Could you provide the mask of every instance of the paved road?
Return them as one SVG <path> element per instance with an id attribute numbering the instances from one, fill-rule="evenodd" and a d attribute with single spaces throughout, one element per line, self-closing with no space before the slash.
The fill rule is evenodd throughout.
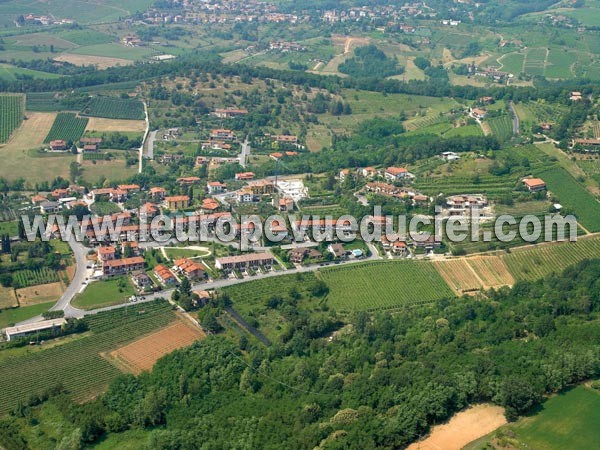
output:
<path id="1" fill-rule="evenodd" d="M 74 255 L 76 266 L 76 272 L 71 282 L 63 294 L 54 306 L 50 308 L 51 311 L 64 310 L 66 317 L 82 317 L 85 312 L 70 305 L 72 300 L 81 289 L 86 278 L 90 276 L 92 271 L 87 268 L 87 254 L 89 249 L 78 242 L 73 238 L 68 242 Z M 36 322 L 44 318 L 40 315 L 19 323 L 22 324 Z"/>
<path id="2" fill-rule="evenodd" d="M 239 162 L 241 166 L 245 168 L 250 155 L 251 149 L 251 148 L 248 142 L 248 141 L 247 137 L 244 142 L 241 145 L 241 152 L 239 156 Z"/>
<path id="3" fill-rule="evenodd" d="M 149 159 L 154 159 L 154 144 L 158 130 L 154 130 L 149 133 L 148 138 L 146 144 L 145 152 L 144 156 Z"/>
<path id="4" fill-rule="evenodd" d="M 139 158 L 138 173 L 142 173 L 143 167 L 144 145 L 148 136 L 149 132 L 149 119 L 147 105 L 145 101 L 143 103 L 144 107 L 145 117 L 145 121 L 146 125 L 144 134 L 143 139 L 141 145 L 139 149 Z"/>
<path id="5" fill-rule="evenodd" d="M 513 120 L 513 133 L 514 137 L 519 135 L 520 125 L 519 119 L 512 102 L 508 102 L 509 109 L 511 113 Z"/>

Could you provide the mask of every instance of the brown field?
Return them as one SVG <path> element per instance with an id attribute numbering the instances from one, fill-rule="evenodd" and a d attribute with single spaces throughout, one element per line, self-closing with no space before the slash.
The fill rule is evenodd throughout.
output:
<path id="1" fill-rule="evenodd" d="M 145 130 L 145 121 L 141 120 L 131 120 L 111 119 L 90 117 L 85 131 L 90 132 L 94 131 L 99 132 L 138 132 L 143 133 Z"/>
<path id="2" fill-rule="evenodd" d="M 160 330 L 139 339 L 114 351 L 110 352 L 109 357 L 113 359 L 118 366 L 126 371 L 138 374 L 146 370 L 150 370 L 158 359 L 167 354 L 173 351 L 190 345 L 194 342 L 205 337 L 204 331 L 190 323 L 187 319 L 181 317 L 171 324 Z"/>
<path id="3" fill-rule="evenodd" d="M 445 424 L 434 426 L 430 434 L 423 440 L 410 445 L 406 450 L 459 450 L 471 442 L 492 432 L 507 423 L 503 408 L 498 406 L 486 404 L 481 404 L 469 408 L 456 414 Z"/>
<path id="4" fill-rule="evenodd" d="M 62 282 L 55 282 L 47 284 L 32 286 L 16 290 L 17 297 L 20 306 L 29 306 L 58 300 L 65 290 Z"/>
<path id="5" fill-rule="evenodd" d="M 56 117 L 56 112 L 26 112 L 27 118 L 13 134 L 8 142 L 0 147 L 0 156 L 2 163 L 0 167 L 0 177 L 12 180 L 22 177 L 27 181 L 32 183 L 43 181 L 59 176 L 69 179 L 69 162 L 76 160 L 72 154 L 57 154 L 38 157 L 31 153 L 31 149 L 35 149 L 41 147 Z"/>
<path id="6" fill-rule="evenodd" d="M 460 294 L 470 291 L 484 289 L 497 288 L 503 286 L 512 286 L 514 279 L 510 273 L 503 259 L 497 256 L 473 256 L 475 257 L 435 261 L 434 266 L 450 287 Z"/>
<path id="7" fill-rule="evenodd" d="M 477 290 L 483 287 L 483 282 L 477 275 L 463 257 L 462 259 L 435 261 L 433 265 L 450 287 L 460 294 L 466 291 L 470 291 Z"/>
<path id="8" fill-rule="evenodd" d="M 66 62 L 79 66 L 88 66 L 93 65 L 100 69 L 105 69 L 109 67 L 131 65 L 135 61 L 119 58 L 98 56 L 82 55 L 68 53 L 64 53 L 54 59 L 55 61 Z"/>
<path id="9" fill-rule="evenodd" d="M 0 286 L 0 309 L 9 308 L 19 306 L 15 296 L 13 288 L 5 287 Z"/>

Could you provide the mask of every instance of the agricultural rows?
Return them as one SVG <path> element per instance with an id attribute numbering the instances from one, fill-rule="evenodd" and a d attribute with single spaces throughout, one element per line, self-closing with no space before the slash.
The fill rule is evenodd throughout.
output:
<path id="1" fill-rule="evenodd" d="M 511 118 L 507 115 L 503 115 L 498 117 L 488 120 L 488 124 L 491 130 L 493 135 L 497 137 L 499 140 L 504 141 L 509 140 L 513 135 L 513 123 Z"/>
<path id="2" fill-rule="evenodd" d="M 94 97 L 83 110 L 82 114 L 90 116 L 114 119 L 120 119 L 143 120 L 145 117 L 143 103 L 138 100 L 132 99 L 125 99 L 109 97 Z"/>
<path id="3" fill-rule="evenodd" d="M 562 168 L 556 167 L 539 173 L 539 176 L 544 179 L 550 191 L 558 197 L 560 203 L 574 213 L 577 218 L 578 222 L 590 232 L 596 232 L 600 231 L 600 204 L 595 197 L 567 172 Z"/>
<path id="4" fill-rule="evenodd" d="M 23 97 L 18 95 L 0 95 L 0 143 L 7 141 L 14 130 L 19 127 L 23 119 Z"/>
<path id="5" fill-rule="evenodd" d="M 42 267 L 44 268 L 33 270 L 22 270 L 18 271 L 13 274 L 13 284 L 16 289 L 60 281 L 56 271 L 47 267 Z"/>
<path id="6" fill-rule="evenodd" d="M 600 239 L 596 238 L 583 238 L 576 242 L 556 243 L 543 245 L 533 248 L 515 250 L 510 254 L 503 256 L 504 260 L 509 270 L 516 280 L 533 280 L 545 277 L 553 272 L 559 272 L 570 265 L 575 264 L 587 258 L 600 257 Z"/>
<path id="7" fill-rule="evenodd" d="M 91 335 L 43 350 L 38 351 L 16 358 L 8 358 L 0 363 L 0 389 L 3 394 L 0 398 L 0 413 L 4 413 L 15 407 L 18 401 L 26 401 L 31 395 L 40 393 L 60 383 L 68 389 L 70 394 L 77 400 L 81 400 L 102 390 L 121 372 L 99 354 L 113 349 L 152 331 L 165 326 L 172 321 L 175 317 L 166 302 L 162 302 L 157 306 L 149 304 L 128 308 L 124 311 L 104 313 L 90 320 Z"/>
<path id="8" fill-rule="evenodd" d="M 426 262 L 406 261 L 392 261 L 388 262 L 358 264 L 351 267 L 337 267 L 320 271 L 319 276 L 328 286 L 330 291 L 327 300 L 327 304 L 339 311 L 347 312 L 355 310 L 368 310 L 368 311 L 435 302 L 440 299 L 452 297 L 455 295 L 432 265 Z"/>
<path id="9" fill-rule="evenodd" d="M 80 139 L 84 132 L 88 122 L 88 118 L 81 118 L 71 113 L 59 113 L 56 118 L 44 142 L 49 142 L 53 140 L 77 141 Z"/>

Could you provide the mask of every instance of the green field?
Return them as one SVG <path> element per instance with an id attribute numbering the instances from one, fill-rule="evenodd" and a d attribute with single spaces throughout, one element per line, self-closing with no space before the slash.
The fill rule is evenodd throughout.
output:
<path id="1" fill-rule="evenodd" d="M 112 97 L 95 97 L 90 102 L 83 110 L 82 114 L 90 116 L 114 119 L 120 119 L 143 120 L 145 116 L 143 104 L 141 101 L 134 99 L 124 99 Z"/>
<path id="2" fill-rule="evenodd" d="M 13 274 L 13 284 L 16 289 L 59 281 L 58 275 L 56 271 L 45 266 L 44 268 L 33 270 L 22 270 L 18 271 Z"/>
<path id="3" fill-rule="evenodd" d="M 64 39 L 78 45 L 83 46 L 93 45 L 107 43 L 114 41 L 114 38 L 106 34 L 96 31 L 92 29 L 82 29 L 80 30 L 68 30 L 62 31 L 57 34 L 60 38 Z"/>
<path id="4" fill-rule="evenodd" d="M 510 272 L 516 280 L 533 280 L 540 279 L 554 272 L 558 273 L 570 265 L 575 264 L 587 258 L 596 258 L 600 257 L 600 239 L 596 238 L 583 238 L 575 242 L 571 242 L 548 244 L 538 246 L 525 249 L 515 250 L 512 253 L 502 256 Z"/>
<path id="5" fill-rule="evenodd" d="M 15 66 L 7 64 L 0 64 L 0 80 L 14 81 L 23 77 L 28 77 L 40 79 L 51 79 L 58 78 L 61 76 L 56 74 L 34 70 Z"/>
<path id="6" fill-rule="evenodd" d="M 16 406 L 17 402 L 27 400 L 31 395 L 40 393 L 59 384 L 67 388 L 71 396 L 78 400 L 88 399 L 105 389 L 109 382 L 121 373 L 118 369 L 101 356 L 101 352 L 107 352 L 166 325 L 174 319 L 174 315 L 169 304 L 163 301 L 158 301 L 97 314 L 84 319 L 89 323 L 90 333 L 76 340 L 68 340 L 62 344 L 21 356 L 9 357 L 0 359 L 0 389 L 3 394 L 0 398 L 0 413 L 5 413 Z M 0 354 L 11 353 L 12 350 L 3 350 Z"/>
<path id="7" fill-rule="evenodd" d="M 134 288 L 130 281 L 128 276 L 122 276 L 114 278 L 93 282 L 80 294 L 76 296 L 72 303 L 74 307 L 87 310 L 110 306 L 122 303 L 129 297 L 135 293 Z"/>
<path id="8" fill-rule="evenodd" d="M 169 258 L 173 260 L 180 258 L 190 258 L 205 257 L 210 256 L 210 250 L 206 251 L 192 249 L 180 248 L 166 248 L 165 252 Z"/>
<path id="9" fill-rule="evenodd" d="M 23 114 L 24 100 L 22 95 L 0 95 L 0 143 L 7 141 L 14 130 L 19 127 L 23 119 Z"/>
<path id="10" fill-rule="evenodd" d="M 553 396 L 544 402 L 539 411 L 512 424 L 507 425 L 486 437 L 466 446 L 464 450 L 482 450 L 490 448 L 500 448 L 487 446 L 491 439 L 495 439 L 504 448 L 546 450 L 585 450 L 597 448 L 600 441 L 600 393 L 590 388 L 581 385 L 567 391 Z"/>
<path id="11" fill-rule="evenodd" d="M 503 115 L 498 117 L 492 118 L 487 121 L 489 125 L 493 135 L 497 137 L 501 141 L 505 141 L 510 139 L 513 135 L 513 125 L 512 118 L 507 115 Z"/>
<path id="12" fill-rule="evenodd" d="M 71 53 L 83 55 L 97 56 L 119 58 L 131 60 L 141 60 L 157 52 L 148 47 L 128 47 L 119 43 L 105 43 L 103 44 L 96 44 L 78 48 L 72 51 Z"/>
<path id="13" fill-rule="evenodd" d="M 385 262 L 356 264 L 346 267 L 338 267 L 330 268 L 319 271 L 318 275 L 328 286 L 330 290 L 327 300 L 327 304 L 339 311 L 346 312 L 357 310 L 366 310 L 371 311 L 432 302 L 445 298 L 450 298 L 455 296 L 431 263 L 412 261 Z"/>
<path id="14" fill-rule="evenodd" d="M 29 306 L 0 310 L 0 328 L 11 326 L 16 323 L 32 318 L 45 312 L 53 306 L 55 302 L 50 302 Z"/>
<path id="15" fill-rule="evenodd" d="M 549 190 L 558 197 L 560 203 L 566 208 L 574 213 L 577 218 L 578 222 L 590 232 L 596 232 L 600 231 L 600 202 L 564 169 L 560 167 L 557 167 L 540 172 L 539 175 L 546 183 Z"/>
<path id="16" fill-rule="evenodd" d="M 67 141 L 78 141 L 84 132 L 88 122 L 88 118 L 81 118 L 71 113 L 59 113 L 56 118 L 44 142 L 61 139 Z"/>
<path id="17" fill-rule="evenodd" d="M 502 66 L 502 70 L 513 74 L 516 76 L 520 74 L 523 70 L 524 55 L 519 53 L 512 53 L 506 55 L 500 59 Z"/>

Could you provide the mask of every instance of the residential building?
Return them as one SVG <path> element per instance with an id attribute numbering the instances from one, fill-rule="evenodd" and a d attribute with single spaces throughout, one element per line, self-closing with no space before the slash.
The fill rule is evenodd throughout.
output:
<path id="1" fill-rule="evenodd" d="M 201 207 L 202 211 L 208 213 L 216 211 L 219 207 L 219 202 L 214 199 L 210 198 L 204 198 L 202 202 Z"/>
<path id="2" fill-rule="evenodd" d="M 281 212 L 288 212 L 293 210 L 294 208 L 294 201 L 292 198 L 288 197 L 283 197 L 278 199 L 274 198 L 272 204 Z"/>
<path id="3" fill-rule="evenodd" d="M 252 203 L 254 200 L 254 196 L 253 191 L 247 188 L 245 188 L 238 191 L 237 196 L 237 201 L 240 203 Z"/>
<path id="4" fill-rule="evenodd" d="M 250 183 L 247 187 L 254 195 L 272 195 L 275 191 L 275 187 L 274 183 L 268 180 L 264 179 Z"/>
<path id="5" fill-rule="evenodd" d="M 51 201 L 44 201 L 39 204 L 40 212 L 44 214 L 50 214 L 55 213 L 61 210 L 62 208 L 61 204 L 57 202 Z"/>
<path id="6" fill-rule="evenodd" d="M 166 195 L 166 191 L 164 188 L 160 187 L 151 187 L 149 191 L 150 197 L 155 201 L 159 202 L 163 201 Z"/>
<path id="7" fill-rule="evenodd" d="M 385 170 L 384 174 L 385 178 L 393 181 L 402 179 L 406 178 L 409 174 L 408 170 L 406 168 L 398 167 L 389 167 Z"/>
<path id="8" fill-rule="evenodd" d="M 471 117 L 476 118 L 474 119 L 482 120 L 486 117 L 487 113 L 488 112 L 484 109 L 480 108 L 472 108 L 471 107 L 470 112 Z"/>
<path id="9" fill-rule="evenodd" d="M 221 118 L 232 118 L 245 115 L 249 113 L 246 109 L 226 108 L 224 109 L 216 109 L 213 113 L 216 117 Z"/>
<path id="10" fill-rule="evenodd" d="M 529 192 L 537 192 L 546 190 L 546 184 L 542 179 L 538 178 L 525 178 L 527 179 L 523 179 L 523 184 L 528 188 Z"/>
<path id="11" fill-rule="evenodd" d="M 242 173 L 237 173 L 235 174 L 235 178 L 236 180 L 245 181 L 251 180 L 254 178 L 255 174 L 252 172 L 240 172 Z"/>
<path id="12" fill-rule="evenodd" d="M 171 210 L 178 210 L 188 208 L 190 199 L 188 195 L 179 195 L 177 196 L 169 196 L 165 197 L 164 203 L 167 208 Z"/>
<path id="13" fill-rule="evenodd" d="M 98 248 L 98 260 L 101 262 L 109 261 L 115 259 L 116 251 L 116 249 L 112 246 L 102 246 Z"/>
<path id="14" fill-rule="evenodd" d="M 190 177 L 182 177 L 177 179 L 176 181 L 179 185 L 184 186 L 190 186 L 195 184 L 202 180 L 201 179 L 197 177 L 193 176 L 188 176 Z"/>
<path id="15" fill-rule="evenodd" d="M 142 290 L 152 287 L 154 283 L 153 282 L 152 280 L 146 273 L 142 272 L 143 273 L 136 274 L 132 276 L 132 280 L 135 286 Z"/>
<path id="16" fill-rule="evenodd" d="M 234 132 L 230 130 L 226 129 L 216 129 L 211 131 L 210 136 L 210 140 L 212 141 L 214 140 L 228 142 L 232 142 L 236 141 L 236 136 Z"/>
<path id="17" fill-rule="evenodd" d="M 140 186 L 136 184 L 119 184 L 117 188 L 122 191 L 126 192 L 129 195 L 131 193 L 140 191 Z"/>
<path id="18" fill-rule="evenodd" d="M 328 251 L 333 254 L 335 258 L 341 258 L 345 256 L 346 255 L 346 251 L 342 243 L 334 243 L 334 244 L 330 244 L 328 247 Z"/>
<path id="19" fill-rule="evenodd" d="M 378 171 L 373 167 L 367 167 L 360 169 L 359 172 L 363 177 L 368 178 L 372 178 L 377 176 L 378 175 Z"/>
<path id="20" fill-rule="evenodd" d="M 149 202 L 144 203 L 141 207 L 140 205 L 139 212 L 140 218 L 143 220 L 148 220 L 154 218 L 159 212 L 159 207 L 153 203 Z"/>
<path id="21" fill-rule="evenodd" d="M 217 258 L 214 266 L 218 269 L 226 271 L 239 270 L 245 270 L 249 268 L 256 268 L 261 267 L 270 268 L 274 262 L 273 256 L 269 253 L 248 253 L 239 255 Z"/>
<path id="22" fill-rule="evenodd" d="M 461 215 L 470 214 L 471 210 L 476 207 L 481 208 L 487 206 L 487 197 L 481 194 L 466 194 L 464 195 L 456 195 L 448 197 L 446 200 L 448 207 L 448 211 L 450 215 Z"/>
<path id="23" fill-rule="evenodd" d="M 226 190 L 227 186 L 226 184 L 218 181 L 211 181 L 213 182 L 208 182 L 207 185 L 208 192 L 210 195 L 220 193 Z"/>
<path id="24" fill-rule="evenodd" d="M 173 273 L 169 269 L 163 265 L 155 265 L 154 273 L 157 278 L 163 285 L 168 286 L 173 285 L 177 283 L 177 279 Z"/>
<path id="25" fill-rule="evenodd" d="M 195 280 L 205 278 L 206 274 L 205 270 L 203 266 L 187 258 L 180 258 L 174 262 L 174 269 L 181 274 L 184 275 L 191 280 Z"/>
<path id="26" fill-rule="evenodd" d="M 64 151 L 68 149 L 67 146 L 67 142 L 64 140 L 53 140 L 49 143 L 51 151 Z"/>
<path id="27" fill-rule="evenodd" d="M 106 276 L 111 276 L 123 274 L 139 270 L 143 270 L 145 262 L 143 257 L 136 256 L 136 257 L 117 259 L 112 260 L 104 261 L 102 265 L 103 275 Z"/>
<path id="28" fill-rule="evenodd" d="M 290 251 L 288 255 L 290 262 L 294 263 L 295 264 L 299 264 L 303 262 L 306 257 L 308 253 L 308 249 L 304 247 L 300 247 L 302 248 L 295 248 Z"/>

